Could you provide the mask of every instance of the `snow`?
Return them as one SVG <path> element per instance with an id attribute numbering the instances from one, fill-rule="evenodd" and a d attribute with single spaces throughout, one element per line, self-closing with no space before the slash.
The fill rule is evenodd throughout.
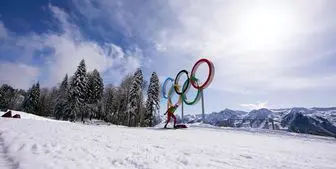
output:
<path id="1" fill-rule="evenodd" d="M 190 125 L 188 129 L 166 130 L 159 126 L 152 128 L 133 128 L 111 125 L 85 125 L 78 123 L 67 123 L 36 117 L 32 115 L 19 113 L 27 118 L 21 119 L 0 118 L 0 169 L 18 168 L 27 169 L 79 168 L 83 169 L 108 168 L 136 168 L 143 169 L 188 168 L 192 169 L 203 168 L 242 168 L 257 169 L 270 168 L 335 169 L 336 153 L 336 139 L 333 138 L 256 129 L 251 130 L 230 128 L 221 128 L 199 123 Z"/>
<path id="2" fill-rule="evenodd" d="M 46 118 L 32 114 L 20 111 L 9 110 L 12 112 L 12 116 L 16 115 L 14 114 L 19 114 L 21 119 L 29 119 L 38 120 L 49 121 L 62 122 L 60 121 L 55 120 L 47 118 Z M 0 116 L 1 116 L 6 112 L 1 112 L 0 110 Z"/>

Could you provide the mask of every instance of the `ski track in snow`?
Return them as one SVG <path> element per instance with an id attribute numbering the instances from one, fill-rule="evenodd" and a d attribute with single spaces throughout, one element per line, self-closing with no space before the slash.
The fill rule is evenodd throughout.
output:
<path id="1" fill-rule="evenodd" d="M 196 127 L 191 127 L 187 129 L 169 130 L 164 130 L 156 128 L 131 128 L 119 126 L 94 126 L 62 122 L 25 119 L 8 119 L 0 118 L 0 169 L 11 169 L 48 169 L 75 168 L 88 169 L 123 168 L 156 169 L 175 168 L 173 169 L 188 168 L 192 169 L 199 168 L 226 168 L 261 169 L 265 168 L 322 169 L 336 169 L 336 139 L 323 137 L 303 135 L 305 137 L 275 133 L 262 133 L 245 131 Z"/>
<path id="2" fill-rule="evenodd" d="M 8 151 L 6 146 L 5 148 L 4 139 L 3 140 L 2 135 L 0 132 L 0 168 L 3 169 L 17 169 L 18 167 L 18 163 L 17 163 L 8 155 Z"/>

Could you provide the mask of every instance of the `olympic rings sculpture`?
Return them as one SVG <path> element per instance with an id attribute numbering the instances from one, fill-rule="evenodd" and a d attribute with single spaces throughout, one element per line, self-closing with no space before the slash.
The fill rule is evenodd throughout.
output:
<path id="1" fill-rule="evenodd" d="M 168 106 L 169 107 L 173 105 L 171 99 L 171 98 L 174 93 L 180 96 L 177 103 L 175 104 L 180 104 L 183 102 L 182 101 L 188 105 L 192 105 L 197 103 L 199 101 L 201 94 L 202 90 L 208 87 L 212 81 L 215 73 L 215 71 L 214 64 L 209 60 L 204 58 L 199 60 L 198 60 L 193 67 L 191 73 L 190 78 L 187 70 L 182 70 L 176 75 L 175 79 L 168 77 L 164 82 L 162 86 L 162 90 L 163 98 L 168 99 L 167 107 Z M 206 63 L 208 65 L 209 71 L 208 76 L 206 80 L 203 84 L 199 84 L 199 79 L 196 78 L 195 75 L 198 68 L 202 63 Z M 197 88 L 197 94 L 195 98 L 191 101 L 188 101 L 186 95 L 190 88 L 190 86 L 193 86 L 196 90 Z M 179 81 L 181 77 L 184 73 L 187 78 L 183 85 L 182 84 L 182 89 L 180 88 Z M 167 95 L 166 91 L 166 87 L 169 81 L 173 83 L 170 88 Z"/>

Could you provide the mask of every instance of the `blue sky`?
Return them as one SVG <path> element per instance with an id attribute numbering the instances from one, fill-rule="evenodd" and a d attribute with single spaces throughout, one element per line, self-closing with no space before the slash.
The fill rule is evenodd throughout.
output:
<path id="1" fill-rule="evenodd" d="M 72 0 L 68 1 L 38 0 L 32 1 L 2 0 L 0 4 L 0 82 L 27 89 L 33 82 L 40 81 L 42 86 L 50 87 L 59 83 L 66 73 L 73 74 L 80 60 L 85 58 L 89 70 L 96 68 L 102 73 L 105 84 L 111 83 L 118 85 L 124 75 L 141 66 L 147 80 L 153 71 L 157 72 L 162 83 L 169 76 L 174 77 L 182 69 L 191 70 L 194 63 L 201 58 L 207 58 L 213 61 L 216 71 L 213 82 L 204 92 L 206 112 L 220 111 L 226 108 L 248 110 L 265 107 L 271 108 L 298 107 L 324 107 L 335 106 L 336 82 L 336 50 L 334 46 L 336 41 L 335 1 L 312 1 L 308 3 L 302 0 L 294 1 L 275 1 L 270 0 L 248 1 L 239 0 L 213 1 L 174 0 L 164 1 L 144 0 L 140 1 L 122 0 Z M 185 114 L 201 113 L 201 102 L 193 106 L 185 106 Z M 207 71 L 206 66 L 201 65 L 198 75 L 203 80 Z M 165 100 L 162 100 L 161 113 L 165 108 Z M 188 96 L 196 95 L 192 89 Z"/>

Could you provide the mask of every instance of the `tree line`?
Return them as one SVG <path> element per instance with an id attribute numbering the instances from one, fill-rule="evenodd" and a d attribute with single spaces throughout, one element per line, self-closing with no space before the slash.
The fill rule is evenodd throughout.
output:
<path id="1" fill-rule="evenodd" d="M 80 121 L 84 123 L 86 120 L 97 119 L 106 121 L 114 124 L 134 127 L 139 126 L 143 127 L 152 126 L 158 123 L 156 116 L 159 109 L 160 95 L 160 83 L 157 73 L 153 72 L 148 83 L 144 78 L 142 71 L 139 67 L 133 74 L 127 74 L 122 80 L 120 86 L 115 86 L 111 84 L 104 85 L 103 79 L 96 68 L 91 72 L 87 72 L 85 61 L 83 58 L 79 64 L 75 73 L 69 78 L 67 73 L 63 79 L 57 86 L 50 88 L 40 88 L 39 82 L 35 83 L 26 91 L 22 89 L 15 89 L 11 86 L 7 84 L 3 84 L 0 88 L 0 109 L 5 110 L 9 109 L 23 111 L 41 116 L 50 117 L 59 120 L 65 120 L 73 122 Z"/>

